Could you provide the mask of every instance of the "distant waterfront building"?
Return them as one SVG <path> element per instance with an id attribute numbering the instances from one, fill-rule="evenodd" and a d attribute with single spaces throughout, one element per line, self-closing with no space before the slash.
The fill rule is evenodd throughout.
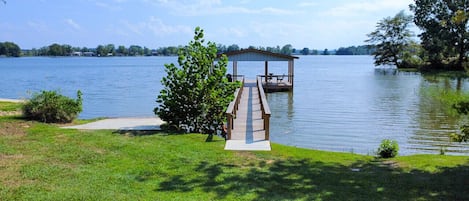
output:
<path id="1" fill-rule="evenodd" d="M 93 57 L 91 56 L 96 56 L 94 52 L 83 52 L 82 55 L 84 56 Z"/>
<path id="2" fill-rule="evenodd" d="M 78 51 L 74 51 L 76 52 L 72 52 L 71 55 L 72 56 L 82 56 L 82 52 Z"/>

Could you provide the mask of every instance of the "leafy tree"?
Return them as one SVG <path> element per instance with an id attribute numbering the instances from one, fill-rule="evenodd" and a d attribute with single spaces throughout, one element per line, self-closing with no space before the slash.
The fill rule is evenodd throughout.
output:
<path id="1" fill-rule="evenodd" d="M 227 52 L 227 47 L 225 45 L 221 44 L 217 44 L 217 51 L 219 54 Z"/>
<path id="2" fill-rule="evenodd" d="M 374 46 L 372 45 L 360 45 L 362 46 L 357 46 L 341 47 L 336 51 L 336 55 L 371 55 L 374 51 Z"/>
<path id="3" fill-rule="evenodd" d="M 414 13 L 414 22 L 423 32 L 419 35 L 421 39 L 423 47 L 427 55 L 429 60 L 434 68 L 441 68 L 446 66 L 442 64 L 453 64 L 451 65 L 446 65 L 449 69 L 458 70 L 464 70 L 463 63 L 465 60 L 466 54 L 469 49 L 468 30 L 467 31 L 469 16 L 467 13 L 469 10 L 469 1 L 463 0 L 454 0 L 450 1 L 446 0 L 435 0 L 431 1 L 427 0 L 415 0 L 415 4 L 409 6 Z"/>
<path id="4" fill-rule="evenodd" d="M 292 45 L 288 44 L 286 45 L 284 45 L 281 50 L 280 53 L 282 54 L 291 55 L 292 53 Z"/>
<path id="5" fill-rule="evenodd" d="M 305 48 L 307 47 L 303 48 L 303 50 L 301 50 L 301 54 L 306 55 L 308 55 L 310 51 L 309 48 Z"/>
<path id="6" fill-rule="evenodd" d="M 106 47 L 102 45 L 98 45 L 96 49 L 96 52 L 98 56 L 106 56 L 107 54 Z"/>
<path id="7" fill-rule="evenodd" d="M 375 45 L 376 49 L 373 54 L 375 59 L 375 65 L 394 65 L 399 68 L 402 67 L 403 59 L 403 55 L 407 46 L 411 42 L 412 33 L 409 29 L 409 26 L 412 21 L 412 16 L 405 14 L 403 10 L 393 17 L 389 17 L 385 18 L 377 23 L 376 30 L 367 35 L 369 38 L 365 42 Z"/>
<path id="8" fill-rule="evenodd" d="M 323 55 L 330 55 L 330 54 L 327 48 L 325 50 L 324 48 Z"/>
<path id="9" fill-rule="evenodd" d="M 145 47 L 144 46 L 143 51 L 145 56 L 151 56 L 152 52 L 149 48 Z"/>
<path id="10" fill-rule="evenodd" d="M 165 65 L 167 76 L 163 78 L 161 82 L 164 87 L 160 92 L 157 99 L 159 106 L 154 109 L 154 112 L 171 127 L 175 127 L 186 131 L 210 134 L 214 134 L 217 130 L 221 129 L 225 119 L 224 113 L 229 103 L 232 99 L 236 84 L 228 82 L 225 76 L 227 63 L 227 57 L 224 55 L 217 59 L 217 48 L 215 43 L 208 42 L 205 46 L 203 36 L 203 30 L 198 27 L 195 30 L 194 39 L 185 47 L 179 49 L 178 56 L 178 61 L 179 67 L 172 63 Z"/>
<path id="11" fill-rule="evenodd" d="M 47 46 L 43 47 L 41 47 L 38 51 L 38 55 L 41 56 L 45 56 L 49 55 L 49 47 Z"/>
<path id="12" fill-rule="evenodd" d="M 229 46 L 228 45 L 227 52 L 237 51 L 240 50 L 239 46 L 235 44 L 233 44 Z"/>
<path id="13" fill-rule="evenodd" d="M 353 55 L 353 51 L 352 53 L 351 48 L 346 48 L 342 47 L 340 48 L 336 51 L 336 55 Z"/>
<path id="14" fill-rule="evenodd" d="M 63 44 L 62 46 L 61 44 L 62 54 L 59 56 L 67 56 L 71 55 L 71 54 L 73 50 L 72 46 L 70 45 Z"/>
<path id="15" fill-rule="evenodd" d="M 21 51 L 20 47 L 16 44 L 12 42 L 3 42 L 5 43 L 0 43 L 0 55 L 4 55 L 8 57 L 17 57 L 21 56 Z"/>
<path id="16" fill-rule="evenodd" d="M 54 56 L 63 56 L 64 54 L 63 55 L 63 50 L 62 46 L 56 43 L 53 44 L 48 47 L 48 50 L 47 55 Z"/>
<path id="17" fill-rule="evenodd" d="M 128 52 L 125 46 L 121 45 L 119 46 L 118 47 L 116 51 L 117 54 L 122 55 L 124 56 L 128 54 Z"/>
<path id="18" fill-rule="evenodd" d="M 81 51 L 84 52 L 88 52 L 91 50 L 89 48 L 85 47 L 81 48 Z"/>
<path id="19" fill-rule="evenodd" d="M 115 53 L 115 48 L 114 44 L 109 44 L 105 46 L 106 56 L 109 54 L 113 55 L 114 57 Z"/>
<path id="20" fill-rule="evenodd" d="M 137 56 L 145 54 L 144 53 L 144 51 L 142 47 L 137 45 L 131 45 L 129 48 L 129 55 L 133 56 Z"/>

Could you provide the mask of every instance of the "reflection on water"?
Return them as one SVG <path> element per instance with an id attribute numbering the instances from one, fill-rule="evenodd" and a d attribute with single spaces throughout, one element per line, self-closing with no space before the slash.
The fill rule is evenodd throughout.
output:
<path id="1" fill-rule="evenodd" d="M 425 92 L 430 86 L 437 86 L 448 89 L 467 91 L 467 80 L 461 77 L 443 77 L 435 75 L 423 75 L 413 72 L 402 72 L 392 68 L 374 69 L 372 57 L 366 56 L 303 56 L 295 62 L 295 87 L 293 92 L 272 93 L 267 95 L 272 114 L 271 121 L 271 139 L 275 142 L 300 147 L 367 154 L 374 154 L 382 139 L 387 138 L 397 140 L 401 149 L 400 154 L 429 153 L 438 154 L 442 148 L 453 154 L 469 154 L 469 144 L 449 143 L 448 134 L 457 130 L 461 119 L 448 114 L 439 101 Z M 161 88 L 160 79 L 165 75 L 164 64 L 178 61 L 176 57 L 70 58 L 0 58 L 0 98 L 19 98 L 28 96 L 27 92 L 48 89 L 59 89 L 68 96 L 74 96 L 79 88 L 84 94 L 84 110 L 80 118 L 131 116 L 151 116 L 156 105 L 155 100 Z M 253 79 L 264 71 L 264 62 L 238 62 L 238 73 L 245 75 L 247 79 Z M 269 72 L 276 74 L 287 74 L 287 64 L 283 62 L 269 62 Z"/>
<path id="2" fill-rule="evenodd" d="M 418 145 L 419 149 L 435 152 L 435 150 L 445 150 L 446 152 L 457 153 L 468 153 L 468 149 L 469 145 L 462 143 L 451 142 L 449 136 L 452 133 L 458 132 L 460 126 L 464 121 L 465 117 L 458 115 L 454 112 L 449 111 L 448 106 L 442 103 L 435 94 L 429 93 L 429 89 L 430 87 L 443 89 L 447 91 L 463 91 L 464 81 L 461 77 L 446 77 L 431 75 L 433 76 L 423 76 L 424 80 L 421 84 L 420 91 L 419 112 L 417 113 L 415 121 L 419 129 L 416 129 L 413 136 L 409 139 L 410 143 Z"/>
<path id="3" fill-rule="evenodd" d="M 313 61 L 308 59 L 329 59 L 324 57 L 316 58 L 302 57 L 298 62 L 297 72 L 300 72 L 296 80 L 294 92 L 274 93 L 268 94 L 268 100 L 272 111 L 271 126 L 271 139 L 276 142 L 300 147 L 367 154 L 373 155 L 381 140 L 387 138 L 397 140 L 400 146 L 400 154 L 430 153 L 438 154 L 442 148 L 449 154 L 469 154 L 469 145 L 450 142 L 448 134 L 457 130 L 459 120 L 455 117 L 449 117 L 441 103 L 427 93 L 423 93 L 429 86 L 446 81 L 429 82 L 416 72 L 404 72 L 391 68 L 373 69 L 371 63 L 357 61 L 359 58 L 330 58 L 326 63 L 333 63 L 328 65 L 323 61 Z M 341 59 L 351 59 L 350 64 L 336 65 L 345 62 Z"/>

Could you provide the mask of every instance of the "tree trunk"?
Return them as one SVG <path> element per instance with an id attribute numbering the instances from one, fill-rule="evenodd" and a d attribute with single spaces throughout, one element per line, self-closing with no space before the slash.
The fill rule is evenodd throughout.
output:
<path id="1" fill-rule="evenodd" d="M 466 53 L 465 48 L 465 39 L 464 37 L 460 37 L 460 40 L 458 45 L 459 49 L 459 56 L 456 68 L 456 70 L 464 70 L 463 61 L 464 63 L 464 58 Z M 466 34 L 465 28 L 463 28 L 461 32 L 461 36 L 465 36 Z M 463 24 L 467 24 L 467 21 L 466 23 Z"/>
<path id="2" fill-rule="evenodd" d="M 464 70 L 464 68 L 463 63 L 465 54 L 464 41 L 462 40 L 464 40 L 463 38 L 459 45 L 459 56 L 456 68 L 455 70 L 462 70 L 460 71 Z"/>

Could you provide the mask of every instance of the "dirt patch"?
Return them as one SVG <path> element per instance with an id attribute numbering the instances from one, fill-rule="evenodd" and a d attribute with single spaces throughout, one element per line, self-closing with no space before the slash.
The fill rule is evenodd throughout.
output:
<path id="1" fill-rule="evenodd" d="M 239 161 L 235 164 L 241 168 L 242 168 L 263 167 L 267 165 L 267 166 L 272 164 L 276 161 L 273 159 L 266 159 L 258 157 L 255 153 L 248 151 L 240 151 L 236 152 L 236 155 L 244 159 L 241 161 Z"/>
<path id="2" fill-rule="evenodd" d="M 401 166 L 398 162 L 390 160 L 384 160 L 386 161 L 381 161 L 379 164 L 380 167 L 385 167 L 391 169 L 397 169 L 401 168 Z"/>
<path id="3" fill-rule="evenodd" d="M 237 156 L 239 156 L 248 160 L 250 160 L 257 159 L 257 155 L 256 157 L 255 154 L 251 152 L 247 151 L 237 151 L 239 152 L 235 152 Z"/>
<path id="4" fill-rule="evenodd" d="M 24 158 L 25 157 L 21 154 L 16 154 L 10 155 L 4 154 L 0 154 L 0 167 L 2 167 L 12 163 L 14 159 L 15 160 L 16 160 Z"/>
<path id="5" fill-rule="evenodd" d="M 20 111 L 0 111 L 0 116 L 15 116 L 20 115 L 23 113 Z"/>
<path id="6" fill-rule="evenodd" d="M 20 154 L 16 154 L 10 155 L 0 154 L 0 184 L 3 184 L 5 187 L 10 188 L 17 188 L 27 183 L 31 183 L 33 181 L 30 181 L 22 179 L 20 171 L 21 167 L 19 161 L 24 159 L 24 155 Z"/>
<path id="7" fill-rule="evenodd" d="M 31 124 L 27 122 L 1 122 L 0 125 L 0 136 L 24 136 L 26 133 L 27 128 L 31 127 Z"/>

